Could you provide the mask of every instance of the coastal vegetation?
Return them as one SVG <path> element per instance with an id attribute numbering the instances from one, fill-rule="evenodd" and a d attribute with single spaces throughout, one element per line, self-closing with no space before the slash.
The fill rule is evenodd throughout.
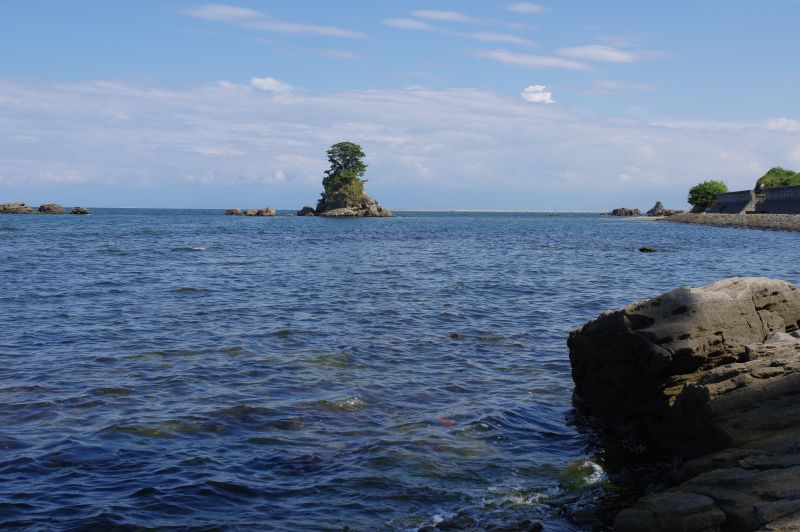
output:
<path id="1" fill-rule="evenodd" d="M 366 194 L 364 186 L 366 182 L 364 178 L 367 166 L 364 162 L 365 154 L 361 146 L 355 143 L 345 141 L 332 145 L 326 153 L 330 167 L 326 172 L 322 182 L 323 190 L 316 206 L 316 214 L 327 216 L 391 216 L 390 212 L 382 208 L 371 198 Z M 297 212 L 306 215 L 312 214 L 305 208 Z"/>
<path id="2" fill-rule="evenodd" d="M 796 172 L 791 170 L 780 167 L 773 167 L 757 180 L 755 187 L 755 191 L 758 193 L 762 192 L 764 189 L 769 188 L 800 185 L 800 172 Z"/>
<path id="3" fill-rule="evenodd" d="M 692 187 L 689 191 L 687 202 L 692 205 L 694 211 L 703 210 L 710 206 L 717 194 L 728 192 L 728 187 L 724 182 L 716 180 L 707 180 Z"/>

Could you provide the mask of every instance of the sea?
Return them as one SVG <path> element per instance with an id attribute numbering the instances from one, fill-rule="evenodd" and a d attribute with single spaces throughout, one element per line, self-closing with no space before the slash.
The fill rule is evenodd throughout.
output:
<path id="1" fill-rule="evenodd" d="M 569 332 L 600 313 L 683 285 L 696 286 L 730 276 L 765 276 L 799 282 L 798 234 L 641 221 L 575 213 L 400 212 L 386 219 L 334 219 L 280 214 L 273 218 L 223 216 L 223 210 L 95 209 L 91 216 L 3 215 L 0 225 L 0 527 L 30 530 L 419 530 L 528 530 L 589 530 L 600 527 L 603 501 L 629 487 L 619 484 L 596 430 L 574 409 L 567 339 Z M 639 253 L 642 246 L 657 248 L 657 253 Z"/>

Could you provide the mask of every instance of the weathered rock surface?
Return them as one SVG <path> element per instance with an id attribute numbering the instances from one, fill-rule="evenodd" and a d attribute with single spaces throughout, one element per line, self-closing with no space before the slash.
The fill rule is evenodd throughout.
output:
<path id="1" fill-rule="evenodd" d="M 0 213 L 11 214 L 31 214 L 35 212 L 33 208 L 23 203 L 9 203 L 5 204 L 0 204 Z"/>
<path id="2" fill-rule="evenodd" d="M 370 200 L 356 205 L 352 205 L 324 210 L 316 213 L 321 216 L 336 217 L 390 217 L 394 215 L 389 210 L 382 208 L 375 200 Z"/>
<path id="3" fill-rule="evenodd" d="M 800 530 L 800 337 L 800 291 L 789 283 L 763 278 L 732 278 L 698 288 L 681 288 L 600 316 L 569 335 L 576 403 L 609 420 L 633 424 L 655 445 L 674 447 L 691 459 L 668 477 L 669 489 L 640 499 L 635 505 L 616 516 L 615 531 Z"/>
<path id="4" fill-rule="evenodd" d="M 87 215 L 91 214 L 91 213 L 90 209 L 83 207 L 76 206 L 71 209 L 71 214 L 83 215 Z"/>
<path id="5" fill-rule="evenodd" d="M 65 214 L 65 210 L 62 205 L 56 204 L 43 204 L 38 208 L 38 212 L 44 214 Z"/>
<path id="6" fill-rule="evenodd" d="M 641 211 L 638 209 L 618 208 L 604 214 L 612 216 L 641 216 Z"/>
<path id="7" fill-rule="evenodd" d="M 314 208 L 310 206 L 304 206 L 298 211 L 296 212 L 297 216 L 313 216 L 317 213 L 316 212 Z"/>
<path id="8" fill-rule="evenodd" d="M 651 209 L 646 212 L 646 215 L 652 217 L 661 217 L 672 216 L 683 212 L 685 211 L 679 210 L 665 209 L 661 201 L 656 201 L 655 205 Z"/>
<path id="9" fill-rule="evenodd" d="M 276 215 L 276 210 L 271 207 L 268 207 L 260 209 L 248 209 L 244 210 L 236 209 L 229 209 L 225 211 L 225 215 L 247 216 L 270 217 Z"/>

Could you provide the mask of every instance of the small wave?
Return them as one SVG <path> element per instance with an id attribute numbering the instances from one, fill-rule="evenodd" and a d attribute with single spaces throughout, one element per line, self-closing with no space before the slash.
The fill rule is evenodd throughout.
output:
<path id="1" fill-rule="evenodd" d="M 204 252 L 209 248 L 198 246 L 199 247 L 181 246 L 173 247 L 169 250 L 172 252 Z"/>
<path id="2" fill-rule="evenodd" d="M 210 290 L 204 288 L 184 287 L 180 287 L 171 291 L 178 293 L 186 294 L 195 293 L 199 293 L 210 292 Z"/>
<path id="3" fill-rule="evenodd" d="M 317 402 L 321 407 L 327 410 L 340 411 L 357 411 L 366 407 L 366 403 L 358 396 L 350 397 L 333 401 L 324 400 Z"/>

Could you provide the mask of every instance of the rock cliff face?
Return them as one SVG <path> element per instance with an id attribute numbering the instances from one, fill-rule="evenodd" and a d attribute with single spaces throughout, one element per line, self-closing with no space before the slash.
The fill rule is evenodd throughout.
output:
<path id="1" fill-rule="evenodd" d="M 800 530 L 800 366 L 800 291 L 789 283 L 763 278 L 732 278 L 698 288 L 681 288 L 600 316 L 569 335 L 569 344 L 577 404 L 609 421 L 634 425 L 652 444 L 675 448 L 691 458 L 666 479 L 673 487 L 644 498 L 617 516 L 615 530 L 628 531 Z"/>

